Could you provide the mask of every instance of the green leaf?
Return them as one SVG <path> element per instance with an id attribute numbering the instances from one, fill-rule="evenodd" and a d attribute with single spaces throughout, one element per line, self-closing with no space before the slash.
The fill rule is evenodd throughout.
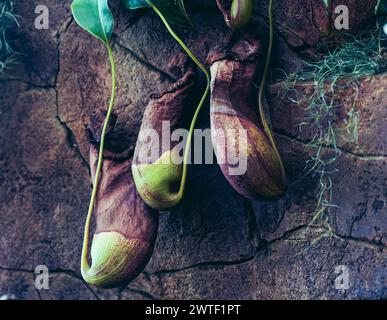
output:
<path id="1" fill-rule="evenodd" d="M 122 1 L 126 8 L 127 8 L 131 10 L 142 8 L 145 8 L 150 7 L 147 1 L 145 0 L 122 0 Z"/>
<path id="2" fill-rule="evenodd" d="M 327 9 L 328 7 L 329 9 L 329 0 L 323 0 L 323 2 Z"/>
<path id="3" fill-rule="evenodd" d="M 150 0 L 161 12 L 168 22 L 182 26 L 188 27 L 193 25 L 190 20 L 185 9 L 184 0 Z M 150 7 L 148 0 L 122 0 L 122 1 L 126 8 L 130 9 L 130 10 Z"/>
<path id="4" fill-rule="evenodd" d="M 112 34 L 114 25 L 114 21 L 113 16 L 110 10 L 108 5 L 107 0 L 73 0 L 71 7 L 74 18 L 78 25 L 102 41 L 107 45 Z"/>

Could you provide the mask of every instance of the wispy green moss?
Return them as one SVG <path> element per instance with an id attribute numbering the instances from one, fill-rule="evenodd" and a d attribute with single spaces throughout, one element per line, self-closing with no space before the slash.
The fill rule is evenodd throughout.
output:
<path id="1" fill-rule="evenodd" d="M 9 30 L 19 24 L 14 13 L 14 0 L 0 0 L 0 72 L 3 72 L 7 65 L 12 61 L 13 53 L 14 53 L 11 45 L 9 41 Z"/>
<path id="2" fill-rule="evenodd" d="M 378 0 L 378 1 L 375 7 L 375 14 L 380 15 L 384 15 L 387 13 L 387 1 L 385 0 Z"/>
<path id="3" fill-rule="evenodd" d="M 333 177 L 337 170 L 335 163 L 341 155 L 341 151 L 336 142 L 337 138 L 358 145 L 358 126 L 360 119 L 360 115 L 356 107 L 357 79 L 386 71 L 385 53 L 383 53 L 383 44 L 386 40 L 380 30 L 370 32 L 366 32 L 357 37 L 349 36 L 348 40 L 340 45 L 335 50 L 330 50 L 326 47 L 318 48 L 325 54 L 322 59 L 310 62 L 302 73 L 287 75 L 284 88 L 288 91 L 295 91 L 296 97 L 291 101 L 306 108 L 306 114 L 299 125 L 300 131 L 315 132 L 308 146 L 313 150 L 313 154 L 306 164 L 306 174 L 314 174 L 319 176 L 319 186 L 316 196 L 316 205 L 315 212 L 311 220 L 310 225 L 323 222 L 330 231 L 329 213 L 331 209 L 337 207 L 332 201 L 333 197 Z M 343 90 L 351 85 L 354 89 L 355 95 L 351 109 L 346 116 L 347 126 L 343 128 L 337 128 L 334 123 L 338 105 L 332 99 L 336 91 Z M 300 82 L 311 81 L 313 85 L 312 92 L 305 96 L 301 96 L 295 85 Z M 324 152 L 327 145 L 333 151 Z"/>

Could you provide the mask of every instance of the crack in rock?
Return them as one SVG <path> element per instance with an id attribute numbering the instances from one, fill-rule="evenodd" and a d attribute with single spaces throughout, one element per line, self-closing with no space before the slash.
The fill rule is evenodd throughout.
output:
<path id="1" fill-rule="evenodd" d="M 69 276 L 78 281 L 82 282 L 85 286 L 92 294 L 97 300 L 101 300 L 99 296 L 88 283 L 85 282 L 80 274 L 72 270 L 68 269 L 62 269 L 59 268 L 55 269 L 49 270 L 49 274 L 61 274 Z M 0 266 L 0 271 L 11 272 L 22 273 L 26 273 L 34 275 L 33 281 L 35 280 L 35 276 L 36 276 L 35 270 L 33 270 L 22 268 L 17 268 Z M 39 294 L 39 298 L 41 299 L 41 297 Z"/>
<path id="2" fill-rule="evenodd" d="M 386 161 L 387 159 L 387 155 L 381 154 L 382 155 L 364 154 L 359 154 L 348 150 L 341 147 L 337 146 L 336 149 L 340 151 L 342 154 L 354 157 L 360 160 L 365 161 Z M 300 145 L 308 147 L 311 141 L 305 140 L 290 136 L 283 132 L 275 129 L 273 130 L 275 134 L 275 135 L 291 142 L 295 142 L 300 144 Z M 323 148 L 331 150 L 335 150 L 335 148 L 333 145 L 324 145 Z"/>
<path id="3" fill-rule="evenodd" d="M 130 48 L 124 45 L 120 42 L 120 40 L 119 36 L 115 35 L 113 35 L 114 44 L 118 45 L 118 47 L 119 47 L 127 52 L 132 56 L 134 60 L 138 62 L 150 70 L 159 74 L 164 78 L 170 82 L 175 82 L 177 81 L 176 77 L 172 74 L 166 71 L 162 70 L 156 66 L 155 66 L 142 58 Z"/>

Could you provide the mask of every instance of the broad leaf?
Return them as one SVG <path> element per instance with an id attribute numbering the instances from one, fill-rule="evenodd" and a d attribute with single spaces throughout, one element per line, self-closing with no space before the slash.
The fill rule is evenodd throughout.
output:
<path id="1" fill-rule="evenodd" d="M 108 5 L 107 0 L 73 0 L 71 7 L 74 18 L 77 23 L 84 29 L 94 36 L 98 38 L 102 41 L 107 45 L 112 34 L 114 25 L 114 20 L 111 12 Z"/>
<path id="2" fill-rule="evenodd" d="M 124 5 L 130 10 L 142 8 L 150 7 L 149 2 L 150 1 L 158 8 L 166 19 L 171 23 L 176 24 L 182 26 L 193 26 L 186 12 L 184 4 L 184 0 L 122 0 Z"/>

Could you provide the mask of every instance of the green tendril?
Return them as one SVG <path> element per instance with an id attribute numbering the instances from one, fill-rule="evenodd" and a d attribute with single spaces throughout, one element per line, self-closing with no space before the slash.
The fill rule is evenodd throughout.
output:
<path id="1" fill-rule="evenodd" d="M 267 53 L 266 61 L 264 71 L 261 82 L 259 93 L 259 111 L 262 123 L 265 131 L 268 137 L 276 155 L 278 159 L 280 166 L 284 183 L 286 183 L 286 174 L 284 166 L 280 155 L 274 139 L 273 135 L 266 119 L 264 107 L 264 98 L 266 82 L 268 74 L 271 59 L 273 44 L 273 23 L 272 8 L 273 0 L 270 0 L 268 9 L 269 25 L 270 32 L 269 37 L 269 43 Z"/>
<path id="2" fill-rule="evenodd" d="M 86 274 L 90 269 L 90 266 L 87 260 L 88 247 L 89 239 L 89 234 L 90 224 L 95 202 L 96 195 L 97 195 L 99 180 L 103 162 L 103 154 L 105 142 L 105 138 L 113 108 L 116 92 L 116 68 L 114 56 L 110 45 L 107 43 L 106 45 L 111 66 L 111 74 L 112 80 L 111 87 L 111 96 L 109 105 L 101 134 L 101 138 L 99 150 L 98 161 L 94 179 L 93 184 L 93 188 L 91 197 L 86 221 L 84 229 L 84 235 L 82 252 L 81 269 L 83 277 L 85 278 Z"/>
<path id="3" fill-rule="evenodd" d="M 199 103 L 192 119 L 187 140 L 187 143 L 184 154 L 182 178 L 178 195 L 183 197 L 187 176 L 188 168 L 187 164 L 188 160 L 193 133 L 196 123 L 199 114 L 209 93 L 210 89 L 210 76 L 207 70 L 203 65 L 195 56 L 180 38 L 176 34 L 171 27 L 169 23 L 158 8 L 149 0 L 147 1 L 151 7 L 161 19 L 168 31 L 171 35 L 194 62 L 202 71 L 206 77 L 207 83 L 205 91 Z"/>

